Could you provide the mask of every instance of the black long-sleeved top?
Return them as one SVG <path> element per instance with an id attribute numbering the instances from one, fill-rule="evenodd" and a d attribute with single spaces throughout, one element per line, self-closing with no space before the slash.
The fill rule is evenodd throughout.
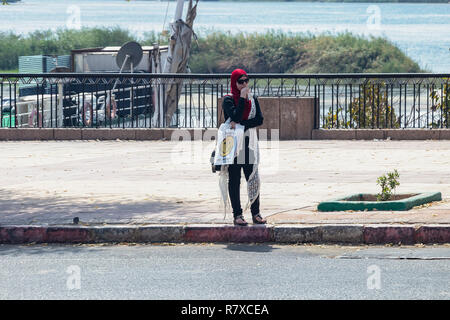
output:
<path id="1" fill-rule="evenodd" d="M 263 124 L 263 117 L 258 100 L 254 95 L 254 99 L 256 107 L 256 114 L 254 118 L 246 120 L 242 120 L 243 114 L 245 107 L 245 98 L 239 98 L 238 106 L 235 106 L 234 100 L 232 96 L 226 96 L 223 101 L 222 106 L 224 113 L 224 119 L 227 120 L 230 116 L 232 121 L 239 123 L 245 127 L 244 131 L 250 128 L 254 128 Z"/>

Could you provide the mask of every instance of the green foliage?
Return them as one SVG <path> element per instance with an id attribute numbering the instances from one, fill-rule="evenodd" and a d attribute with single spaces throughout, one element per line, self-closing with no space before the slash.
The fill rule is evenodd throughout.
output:
<path id="1" fill-rule="evenodd" d="M 432 128 L 448 128 L 450 123 L 450 82 L 449 84 L 450 78 L 447 78 L 445 83 L 441 86 L 443 87 L 438 89 L 434 88 L 430 93 L 430 98 L 432 102 L 432 111 L 436 112 L 437 111 L 443 115 L 431 123 Z"/>
<path id="2" fill-rule="evenodd" d="M 213 32 L 208 34 L 204 37 L 198 39 L 198 46 L 194 45 L 191 50 L 190 68 L 194 72 L 229 72 L 238 67 L 243 68 L 253 73 L 266 72 L 282 73 L 290 71 L 288 70 L 297 60 L 302 51 L 300 46 L 306 39 L 304 37 L 278 31 L 269 31 L 263 35 L 254 33 L 250 34 L 241 33 L 234 35 L 230 33 L 218 32 Z"/>
<path id="3" fill-rule="evenodd" d="M 26 35 L 18 35 L 11 32 L 0 32 L 0 69 L 13 69 L 18 67 L 18 56 L 39 55 L 45 54 L 50 55 L 54 54 L 58 55 L 69 54 L 71 50 L 75 49 L 108 46 L 114 45 L 119 46 L 126 42 L 135 39 L 130 32 L 116 27 L 117 28 L 86 28 L 79 30 L 74 30 L 60 29 L 55 32 L 49 30 L 45 31 L 36 31 Z"/>
<path id="4" fill-rule="evenodd" d="M 313 38 L 307 44 L 304 51 L 305 53 L 298 62 L 292 69 L 297 72 L 312 73 L 359 73 L 364 72 L 369 73 L 400 72 L 413 73 L 422 71 L 417 63 L 412 60 L 386 39 L 377 37 L 366 38 L 361 36 L 356 36 L 350 33 L 344 33 L 336 36 L 328 35 L 324 35 Z"/>
<path id="5" fill-rule="evenodd" d="M 422 72 L 418 64 L 412 60 L 386 39 L 380 38 L 367 38 L 346 33 L 335 35 L 323 35 L 315 36 L 311 34 L 297 33 L 284 33 L 277 31 L 270 31 L 264 34 L 250 33 L 241 33 L 234 35 L 222 32 L 213 32 L 200 39 L 198 46 L 193 46 L 191 53 L 190 67 L 193 72 L 231 72 L 234 68 L 239 67 L 254 73 L 272 72 L 277 73 L 328 73 L 333 72 L 342 73 L 381 72 Z"/>
<path id="6" fill-rule="evenodd" d="M 383 175 L 377 178 L 377 183 L 381 188 L 381 192 L 377 194 L 377 201 L 389 201 L 394 193 L 394 197 L 395 195 L 395 191 L 396 187 L 400 185 L 400 182 L 397 180 L 399 177 L 398 171 L 396 169 L 392 172 L 388 172 L 387 175 Z"/>
<path id="7" fill-rule="evenodd" d="M 329 110 L 325 120 L 324 128 L 333 128 L 337 127 L 354 128 L 399 128 L 400 125 L 394 109 L 389 103 L 389 99 L 386 90 L 386 85 L 384 82 L 378 83 L 373 83 L 369 81 L 360 87 L 359 97 L 354 97 L 345 109 L 339 102 L 337 109 Z"/>
<path id="8" fill-rule="evenodd" d="M 316 36 L 306 33 L 286 33 L 273 30 L 263 34 L 253 33 L 243 33 L 235 34 L 211 31 L 199 37 L 198 43 L 192 42 L 189 66 L 194 73 L 211 73 L 230 72 L 237 67 L 243 68 L 252 73 L 276 73 L 367 72 L 422 72 L 418 65 L 387 40 L 380 38 L 366 38 L 348 33 L 336 35 L 324 35 Z M 129 31 L 116 28 L 85 28 L 78 30 L 36 31 L 27 35 L 20 35 L 10 32 L 0 32 L 0 69 L 14 69 L 18 67 L 18 57 L 30 55 L 70 54 L 71 50 L 76 49 L 109 46 L 119 46 L 130 40 L 138 41 L 143 45 L 151 45 L 155 43 L 168 44 L 168 33 L 147 32 L 139 39 Z"/>

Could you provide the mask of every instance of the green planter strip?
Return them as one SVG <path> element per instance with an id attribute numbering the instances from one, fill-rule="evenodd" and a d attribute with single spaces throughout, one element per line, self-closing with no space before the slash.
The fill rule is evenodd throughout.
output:
<path id="1" fill-rule="evenodd" d="M 405 211 L 417 206 L 425 204 L 434 201 L 438 201 L 442 200 L 441 192 L 434 192 L 432 193 L 420 193 L 411 197 L 393 201 L 350 201 L 347 199 L 355 198 L 359 198 L 370 195 L 360 194 L 356 194 L 333 200 L 319 203 L 318 207 L 318 211 L 346 211 L 350 210 L 357 211 L 373 210 L 384 211 Z"/>

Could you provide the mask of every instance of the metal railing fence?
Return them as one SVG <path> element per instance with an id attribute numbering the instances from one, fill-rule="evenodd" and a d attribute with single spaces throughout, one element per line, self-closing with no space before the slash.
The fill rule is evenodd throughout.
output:
<path id="1" fill-rule="evenodd" d="M 217 127 L 217 103 L 219 98 L 230 93 L 230 74 L 149 74 L 143 73 L 127 74 L 105 73 L 47 73 L 43 74 L 0 74 L 0 109 L 1 127 L 70 128 L 76 127 L 107 128 L 206 128 Z M 398 74 L 249 74 L 251 87 L 254 94 L 260 97 L 315 97 L 316 128 L 339 128 L 344 129 L 357 128 L 448 128 L 450 112 L 450 74 Z M 172 117 L 166 117 L 167 107 L 165 94 L 172 85 L 179 97 Z"/>

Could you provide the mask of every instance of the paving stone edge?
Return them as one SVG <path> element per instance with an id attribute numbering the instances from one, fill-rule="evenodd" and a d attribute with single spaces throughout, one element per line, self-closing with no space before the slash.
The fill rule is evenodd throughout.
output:
<path id="1" fill-rule="evenodd" d="M 450 225 L 328 225 L 275 225 L 238 227 L 230 225 L 150 225 L 140 226 L 120 225 L 86 226 L 71 225 L 65 226 L 44 226 L 16 225 L 0 226 L 0 244 L 60 243 L 116 243 L 120 242 L 137 243 L 230 243 L 323 243 L 368 244 L 415 244 L 450 243 Z"/>

